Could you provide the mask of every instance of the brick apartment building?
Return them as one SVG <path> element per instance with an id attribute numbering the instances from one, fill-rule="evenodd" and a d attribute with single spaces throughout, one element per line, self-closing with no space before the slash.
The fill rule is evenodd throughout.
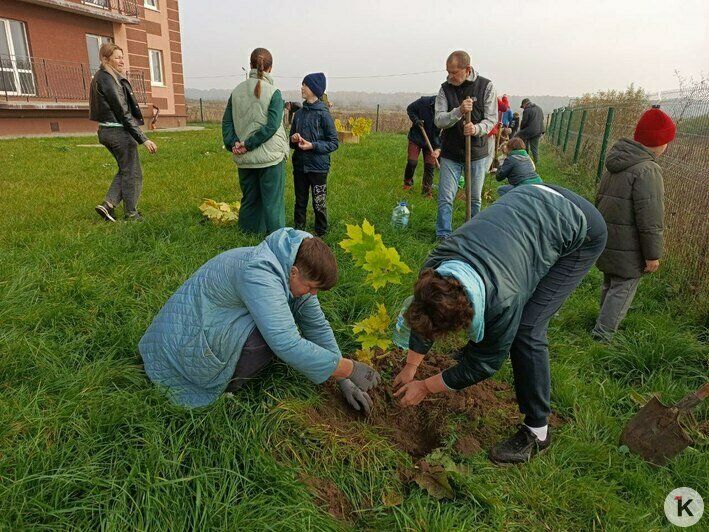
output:
<path id="1" fill-rule="evenodd" d="M 153 117 L 158 114 L 155 127 L 185 126 L 186 117 L 179 17 L 177 0 L 0 0 L 0 135 L 80 132 L 96 130 L 96 124 L 88 120 L 89 87 L 92 76 L 100 64 L 98 51 L 102 43 L 112 41 L 123 48 L 126 61 L 126 76 L 131 82 L 146 119 L 146 128 L 150 126 Z"/>

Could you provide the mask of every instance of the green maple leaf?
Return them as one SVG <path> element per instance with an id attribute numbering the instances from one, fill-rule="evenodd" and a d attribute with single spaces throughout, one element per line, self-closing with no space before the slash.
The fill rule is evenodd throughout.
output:
<path id="1" fill-rule="evenodd" d="M 364 270 L 370 273 L 364 281 L 368 283 L 377 291 L 388 283 L 395 284 L 401 284 L 400 274 L 410 273 L 411 269 L 406 264 L 401 261 L 398 253 L 395 248 L 391 247 L 387 248 L 383 244 L 372 251 L 367 252 L 366 257 L 366 264 L 362 266 Z"/>
<path id="2" fill-rule="evenodd" d="M 385 307 L 381 302 L 378 306 L 377 312 L 353 325 L 353 334 L 363 333 L 356 337 L 357 341 L 361 343 L 364 351 L 372 349 L 374 347 L 380 347 L 383 351 L 392 345 L 387 333 L 391 320 Z"/>
<path id="3" fill-rule="evenodd" d="M 342 241 L 339 244 L 345 251 L 351 254 L 355 263 L 359 266 L 363 266 L 366 262 L 366 253 L 376 248 L 377 246 L 382 245 L 381 235 L 376 234 L 374 227 L 365 218 L 361 227 L 356 225 L 347 225 L 347 234 L 349 238 Z"/>

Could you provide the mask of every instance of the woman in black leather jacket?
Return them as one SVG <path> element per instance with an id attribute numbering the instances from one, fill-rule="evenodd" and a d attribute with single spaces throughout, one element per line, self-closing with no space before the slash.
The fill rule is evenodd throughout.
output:
<path id="1" fill-rule="evenodd" d="M 139 127 L 145 122 L 128 80 L 123 77 L 124 68 L 123 49 L 112 43 L 106 43 L 100 49 L 101 66 L 92 79 L 90 90 L 90 120 L 99 122 L 98 139 L 112 154 L 118 165 L 118 171 L 113 180 L 103 202 L 95 207 L 96 212 L 107 222 L 116 222 L 115 207 L 123 200 L 125 220 L 142 220 L 141 215 L 136 208 L 142 187 L 142 171 L 137 150 L 137 144 L 143 144 L 150 154 L 154 154 L 157 150 L 156 144 L 148 139 Z"/>

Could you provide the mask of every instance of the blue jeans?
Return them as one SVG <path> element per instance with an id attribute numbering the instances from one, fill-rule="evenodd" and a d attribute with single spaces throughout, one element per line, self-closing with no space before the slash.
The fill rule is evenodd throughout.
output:
<path id="1" fill-rule="evenodd" d="M 464 169 L 464 164 L 443 157 L 440 161 L 441 166 L 440 170 L 436 232 L 436 237 L 448 237 L 452 231 L 453 202 L 458 188 L 458 181 Z M 472 192 L 471 204 L 473 217 L 481 211 L 481 195 L 486 171 L 489 160 L 485 158 L 471 162 Z"/>

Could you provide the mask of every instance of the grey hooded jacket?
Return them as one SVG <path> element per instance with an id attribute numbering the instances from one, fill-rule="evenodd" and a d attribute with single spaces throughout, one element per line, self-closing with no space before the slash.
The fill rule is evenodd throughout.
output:
<path id="1" fill-rule="evenodd" d="M 643 275 L 646 260 L 659 260 L 662 256 L 663 244 L 664 190 L 661 170 L 652 151 L 641 144 L 628 138 L 620 138 L 610 150 L 606 160 L 606 172 L 600 183 L 596 199 L 596 206 L 602 214 L 608 227 L 608 238 L 606 248 L 597 261 L 597 267 L 605 273 L 625 278 L 636 278 Z"/>

